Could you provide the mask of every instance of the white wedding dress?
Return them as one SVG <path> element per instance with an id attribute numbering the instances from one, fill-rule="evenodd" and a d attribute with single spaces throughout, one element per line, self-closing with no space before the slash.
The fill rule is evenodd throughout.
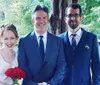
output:
<path id="1" fill-rule="evenodd" d="M 3 59 L 2 54 L 0 54 L 0 85 L 12 85 L 13 83 L 12 79 L 11 78 L 6 76 L 5 73 L 7 69 L 16 67 L 17 66 L 18 66 L 17 58 L 16 57 L 12 63 L 9 63 L 7 62 Z"/>

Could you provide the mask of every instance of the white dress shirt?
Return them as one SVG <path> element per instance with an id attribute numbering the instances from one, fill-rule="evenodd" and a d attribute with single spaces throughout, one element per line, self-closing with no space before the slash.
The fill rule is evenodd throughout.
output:
<path id="1" fill-rule="evenodd" d="M 44 52 L 46 52 L 46 48 L 47 40 L 47 31 L 43 34 L 41 35 L 35 31 L 36 39 L 37 37 L 38 44 L 39 46 L 39 42 L 40 38 L 39 36 L 43 36 L 44 48 Z"/>
<path id="2" fill-rule="evenodd" d="M 76 35 L 75 37 L 76 43 L 77 46 L 82 36 L 83 31 L 80 29 L 75 33 Z M 72 36 L 70 35 L 74 34 L 70 31 L 68 31 L 68 36 L 71 46 L 72 44 L 71 39 L 72 41 Z"/>

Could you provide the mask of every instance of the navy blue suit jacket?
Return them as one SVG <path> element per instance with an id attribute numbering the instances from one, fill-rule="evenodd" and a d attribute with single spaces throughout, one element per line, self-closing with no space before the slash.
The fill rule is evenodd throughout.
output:
<path id="1" fill-rule="evenodd" d="M 64 45 L 65 58 L 68 66 L 68 70 L 66 74 L 66 77 L 62 83 L 58 85 L 100 85 L 100 59 L 98 50 L 98 46 L 97 39 L 96 35 L 93 34 L 84 30 L 85 29 L 82 29 L 83 33 L 81 38 L 75 50 L 73 51 L 68 38 L 68 33 L 66 32 L 60 35 L 61 38 L 63 39 Z M 90 66 L 91 68 L 91 73 L 90 70 Z M 74 54 L 74 58 L 73 56 Z M 92 76 L 91 74 L 92 72 Z"/>
<path id="2" fill-rule="evenodd" d="M 23 81 L 23 85 L 37 85 L 37 83 L 44 82 L 46 82 L 50 84 L 51 85 L 56 85 L 61 81 L 63 80 L 65 72 L 66 65 L 63 48 L 62 39 L 47 32 L 47 40 L 46 51 L 44 61 L 42 61 L 42 59 L 40 55 L 38 43 L 36 38 L 35 33 L 31 33 L 24 37 L 20 39 L 19 43 L 18 52 L 18 61 L 19 67 L 23 69 L 26 72 L 27 76 Z"/>

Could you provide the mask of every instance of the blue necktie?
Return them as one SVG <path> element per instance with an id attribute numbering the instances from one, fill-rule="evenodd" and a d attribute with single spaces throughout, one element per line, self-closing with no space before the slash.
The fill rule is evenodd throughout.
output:
<path id="1" fill-rule="evenodd" d="M 39 44 L 40 50 L 40 54 L 42 58 L 43 60 L 45 55 L 44 51 L 44 47 L 43 36 L 39 36 L 40 38 Z"/>
<path id="2" fill-rule="evenodd" d="M 76 34 L 72 34 L 72 48 L 75 49 L 76 45 L 76 38 L 75 40 Z"/>

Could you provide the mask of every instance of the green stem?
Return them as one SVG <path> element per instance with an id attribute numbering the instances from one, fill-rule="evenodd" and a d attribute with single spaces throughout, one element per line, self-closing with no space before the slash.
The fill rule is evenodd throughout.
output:
<path id="1" fill-rule="evenodd" d="M 13 80 L 14 84 L 19 84 L 18 81 L 18 79 L 14 78 Z"/>

